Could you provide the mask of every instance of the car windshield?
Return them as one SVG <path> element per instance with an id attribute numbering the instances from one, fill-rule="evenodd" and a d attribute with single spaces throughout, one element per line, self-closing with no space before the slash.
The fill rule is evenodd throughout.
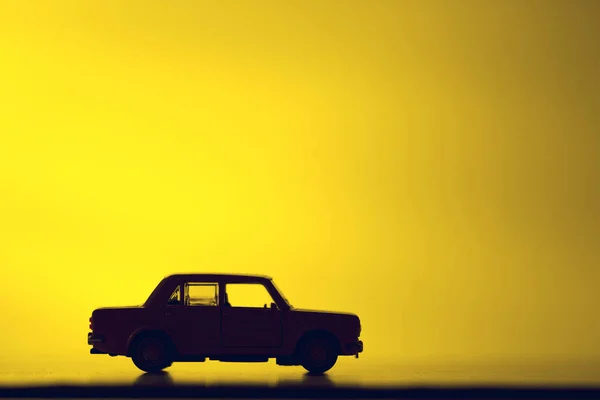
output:
<path id="1" fill-rule="evenodd" d="M 271 282 L 273 286 L 274 287 L 285 302 L 286 303 L 287 303 L 290 308 L 290 309 L 294 308 L 287 298 L 285 296 L 281 290 L 271 278 Z"/>

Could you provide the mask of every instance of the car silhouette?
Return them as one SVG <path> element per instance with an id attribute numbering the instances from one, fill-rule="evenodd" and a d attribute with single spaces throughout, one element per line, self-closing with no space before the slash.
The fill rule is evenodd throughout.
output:
<path id="1" fill-rule="evenodd" d="M 143 306 L 95 309 L 91 317 L 87 343 L 92 346 L 89 353 L 130 357 L 138 368 L 147 372 L 157 372 L 171 366 L 173 362 L 203 362 L 207 359 L 225 362 L 265 362 L 274 357 L 278 365 L 293 366 L 300 365 L 312 373 L 323 373 L 334 366 L 339 356 L 358 356 L 363 350 L 360 320 L 356 314 L 298 309 L 292 306 L 276 286 L 271 277 L 260 275 L 222 274 L 176 274 L 165 277 L 153 291 Z M 243 295 L 245 289 L 259 293 L 267 302 L 252 302 L 248 305 Z"/>

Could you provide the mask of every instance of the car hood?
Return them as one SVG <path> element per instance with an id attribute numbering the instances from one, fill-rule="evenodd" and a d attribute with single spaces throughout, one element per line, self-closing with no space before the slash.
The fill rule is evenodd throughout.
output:
<path id="1" fill-rule="evenodd" d="M 141 308 L 144 306 L 140 305 L 131 305 L 127 306 L 114 306 L 102 307 L 96 309 L 98 310 L 113 310 L 130 309 Z"/>
<path id="2" fill-rule="evenodd" d="M 93 314 L 103 313 L 101 314 L 117 312 L 121 311 L 125 311 L 129 312 L 129 310 L 142 309 L 143 309 L 143 306 L 110 306 L 108 307 L 101 307 L 94 310 L 93 309 Z"/>
<path id="3" fill-rule="evenodd" d="M 325 310 L 318 310 L 306 309 L 298 308 L 294 308 L 290 311 L 300 313 L 321 314 L 346 316 L 357 317 L 357 315 L 352 313 L 346 312 L 329 311 Z"/>

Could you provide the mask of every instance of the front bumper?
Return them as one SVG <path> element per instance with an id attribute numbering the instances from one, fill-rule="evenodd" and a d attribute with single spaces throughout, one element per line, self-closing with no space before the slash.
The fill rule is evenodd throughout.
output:
<path id="1" fill-rule="evenodd" d="M 97 343 L 102 343 L 104 342 L 104 338 L 103 337 L 99 335 L 95 335 L 91 332 L 89 332 L 88 335 L 87 341 L 88 345 L 93 345 Z"/>
<path id="2" fill-rule="evenodd" d="M 359 355 L 359 353 L 363 352 L 363 343 L 360 339 L 356 342 L 352 343 L 346 345 L 346 349 L 348 353 L 354 355 L 355 355 L 357 359 Z"/>

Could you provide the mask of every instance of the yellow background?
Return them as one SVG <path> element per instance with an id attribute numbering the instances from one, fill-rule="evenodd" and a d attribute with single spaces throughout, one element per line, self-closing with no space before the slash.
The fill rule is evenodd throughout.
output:
<path id="1" fill-rule="evenodd" d="M 90 360 L 86 337 L 90 312 L 98 306 L 141 304 L 161 278 L 173 272 L 214 271 L 271 274 L 294 306 L 356 312 L 362 319 L 366 359 L 451 360 L 506 358 L 550 360 L 600 357 L 599 264 L 600 55 L 597 1 L 382 1 L 49 1 L 0 0 L 0 335 L 3 359 L 35 360 L 41 355 Z"/>

